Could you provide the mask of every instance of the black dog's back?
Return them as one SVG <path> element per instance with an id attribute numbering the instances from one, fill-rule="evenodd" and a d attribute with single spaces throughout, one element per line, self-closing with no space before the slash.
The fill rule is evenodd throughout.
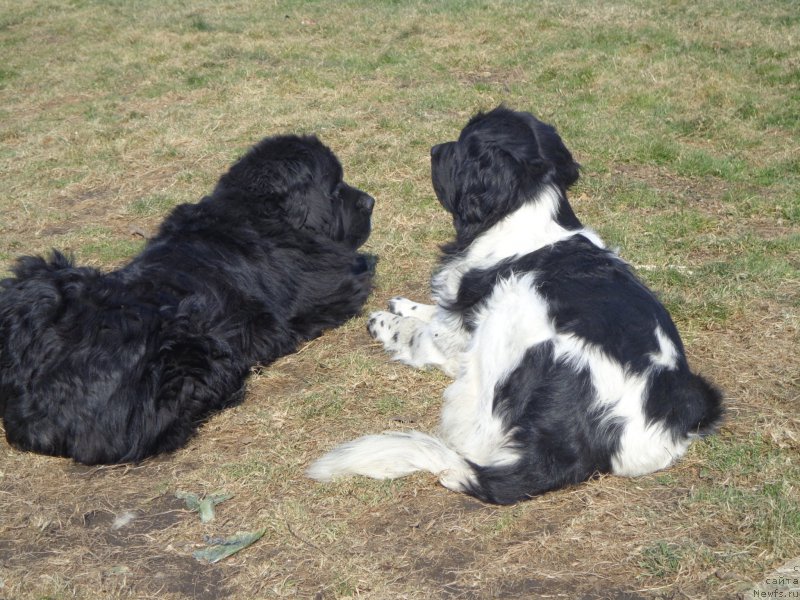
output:
<path id="1" fill-rule="evenodd" d="M 0 410 L 8 441 L 21 449 L 73 458 L 87 464 L 135 461 L 182 446 L 207 416 L 241 400 L 247 375 L 254 364 L 266 364 L 296 349 L 297 345 L 357 314 L 370 292 L 372 274 L 357 249 L 368 237 L 373 198 L 345 184 L 337 157 L 314 137 L 280 136 L 263 140 L 222 178 L 226 183 L 200 202 L 176 207 L 141 253 L 121 269 L 107 273 L 76 266 L 56 251 L 50 260 L 25 256 L 17 261 L 13 277 L 0 282 Z M 236 166 L 243 163 L 248 166 L 243 175 Z"/>
<path id="2" fill-rule="evenodd" d="M 197 320 L 203 309 L 189 301 L 171 306 L 166 298 L 136 298 L 120 283 L 116 274 L 104 274 L 91 268 L 75 267 L 57 252 L 50 261 L 34 257 L 22 257 L 14 270 L 15 278 L 4 281 L 0 331 L 3 341 L 0 357 L 0 405 L 9 442 L 19 447 L 41 453 L 70 457 L 87 464 L 135 461 L 149 455 L 176 449 L 191 435 L 196 420 L 234 400 L 243 370 L 231 357 L 231 348 L 220 348 L 212 336 L 203 333 L 211 328 Z M 218 378 L 214 386 L 207 385 L 211 377 Z"/>
<path id="3" fill-rule="evenodd" d="M 103 462 L 113 459 L 111 450 L 124 443 L 115 427 L 106 422 L 114 402 L 134 390 L 126 390 L 124 378 L 128 371 L 119 367 L 143 355 L 148 337 L 147 329 L 155 326 L 150 316 L 140 314 L 135 307 L 108 309 L 115 292 L 106 285 L 106 278 L 95 269 L 74 267 L 62 254 L 55 253 L 50 261 L 35 257 L 22 257 L 14 269 L 15 278 L 3 282 L 0 334 L 3 341 L 0 356 L 0 379 L 4 421 L 9 442 L 17 446 L 46 454 L 76 456 L 77 460 L 88 463 Z M 103 456 L 85 448 L 88 440 L 94 440 L 100 447 L 108 449 Z"/>

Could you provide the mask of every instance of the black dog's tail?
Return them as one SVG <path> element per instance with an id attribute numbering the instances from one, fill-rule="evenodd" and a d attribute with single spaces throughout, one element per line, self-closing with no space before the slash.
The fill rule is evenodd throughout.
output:
<path id="1" fill-rule="evenodd" d="M 50 261 L 38 256 L 21 256 L 12 268 L 13 277 L 0 280 L 0 414 L 5 422 L 6 436 L 11 444 L 27 448 L 31 444 L 26 434 L 27 426 L 23 424 L 22 431 L 15 425 L 13 415 L 16 410 L 20 393 L 19 382 L 29 379 L 36 368 L 40 366 L 34 357 L 40 357 L 52 343 L 47 334 L 47 327 L 61 310 L 62 300 L 60 291 L 53 281 L 55 272 L 72 268 L 71 262 L 61 253 L 54 251 Z"/>
<path id="2" fill-rule="evenodd" d="M 22 281 L 35 278 L 44 274 L 52 273 L 59 270 L 73 268 L 73 262 L 58 250 L 53 249 L 50 259 L 48 260 L 40 256 L 23 256 L 18 258 L 15 265 L 12 268 L 15 278 L 3 280 L 0 285 L 6 286 L 13 285 L 14 281 Z"/>
<path id="3" fill-rule="evenodd" d="M 9 324 L 17 317 L 24 315 L 35 324 L 58 307 L 62 299 L 63 287 L 75 284 L 89 276 L 98 276 L 100 272 L 90 268 L 75 268 L 70 258 L 54 249 L 49 260 L 39 256 L 21 256 L 11 269 L 14 276 L 0 280 L 0 324 Z"/>
<path id="4" fill-rule="evenodd" d="M 75 269 L 71 261 L 55 249 L 49 261 L 39 256 L 21 256 L 12 268 L 14 276 L 0 281 L 0 375 L 8 368 L 20 369 L 26 366 L 22 355 L 30 355 L 31 345 L 41 345 L 47 342 L 46 328 L 57 318 L 63 309 L 64 285 L 74 284 L 85 275 L 76 271 L 91 271 L 91 269 Z"/>
<path id="5" fill-rule="evenodd" d="M 71 260 L 54 249 L 49 260 L 39 256 L 21 256 L 12 268 L 14 276 L 0 281 L 0 366 L 9 366 L 10 361 L 16 360 L 12 366 L 16 369 L 23 368 L 26 362 L 20 354 L 31 357 L 30 346 L 48 343 L 48 329 L 64 312 L 68 298 L 81 296 L 88 281 L 103 276 L 96 269 L 74 266 Z"/>

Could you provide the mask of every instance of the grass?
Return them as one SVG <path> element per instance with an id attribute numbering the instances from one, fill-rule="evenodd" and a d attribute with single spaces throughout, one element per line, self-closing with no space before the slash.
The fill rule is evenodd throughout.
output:
<path id="1" fill-rule="evenodd" d="M 642 561 L 641 566 L 645 572 L 654 577 L 660 578 L 673 577 L 678 574 L 682 563 L 683 555 L 686 551 L 679 546 L 670 544 L 663 542 L 659 542 L 654 545 L 647 548 L 642 552 Z"/>
<path id="2" fill-rule="evenodd" d="M 631 481 L 606 477 L 514 507 L 494 508 L 446 491 L 424 474 L 389 483 L 355 479 L 319 486 L 302 475 L 308 463 L 337 442 L 384 429 L 435 428 L 445 377 L 390 363 L 356 320 L 251 376 L 246 403 L 213 418 L 184 451 L 136 466 L 87 469 L 58 459 L 20 454 L 0 444 L 0 598 L 252 598 L 731 597 L 800 553 L 797 492 L 800 427 L 800 160 L 800 16 L 791 0 L 735 1 L 548 0 L 535 4 L 506 0 L 217 2 L 74 0 L 0 0 L 0 181 L 0 272 L 20 254 L 62 249 L 97 268 L 113 268 L 134 254 L 172 206 L 202 198 L 231 161 L 264 135 L 288 131 L 317 133 L 342 159 L 348 181 L 376 196 L 374 232 L 365 249 L 379 258 L 376 290 L 366 310 L 377 309 L 397 293 L 424 300 L 439 246 L 450 237 L 450 222 L 433 197 L 429 177 L 429 146 L 454 138 L 471 114 L 504 102 L 554 122 L 584 169 L 571 197 L 578 215 L 615 247 L 662 296 L 683 335 L 692 364 L 725 388 L 729 417 L 720 435 L 695 444 L 684 461 L 667 471 Z M 202 565 L 190 557 L 206 537 L 262 528 L 268 531 L 258 543 L 217 565 Z M 217 507 L 217 520 L 203 525 L 173 497 L 179 489 L 203 495 L 222 489 L 235 496 Z M 119 531 L 95 516 L 128 512 L 137 517 Z"/>

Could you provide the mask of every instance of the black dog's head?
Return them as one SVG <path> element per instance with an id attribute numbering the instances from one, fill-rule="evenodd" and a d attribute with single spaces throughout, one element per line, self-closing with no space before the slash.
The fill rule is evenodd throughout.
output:
<path id="1" fill-rule="evenodd" d="M 357 248 L 365 242 L 370 232 L 370 219 L 374 203 L 373 197 L 343 182 L 342 167 L 334 153 L 314 136 L 286 136 L 265 138 L 234 164 L 219 180 L 215 192 L 242 191 L 253 203 L 260 203 L 273 214 L 277 212 L 288 225 L 299 230 L 305 230 Z"/>
<path id="2" fill-rule="evenodd" d="M 454 225 L 459 238 L 467 241 L 515 210 L 524 202 L 533 199 L 542 186 L 552 183 L 564 191 L 578 179 L 579 167 L 553 127 L 540 121 L 529 113 L 514 111 L 501 106 L 487 113 L 480 113 L 473 117 L 462 131 L 457 141 L 440 144 L 431 148 L 432 183 L 440 204 L 453 215 Z"/>

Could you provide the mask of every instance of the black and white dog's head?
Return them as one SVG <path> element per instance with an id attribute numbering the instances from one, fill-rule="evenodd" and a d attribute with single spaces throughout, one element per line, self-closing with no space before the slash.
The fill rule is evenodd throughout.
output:
<path id="1" fill-rule="evenodd" d="M 267 138 L 252 148 L 219 179 L 214 195 L 230 192 L 242 192 L 253 202 L 263 202 L 267 211 L 278 211 L 287 225 L 343 243 L 354 249 L 360 247 L 370 235 L 370 219 L 374 203 L 372 197 L 344 182 L 342 167 L 334 153 L 314 136 L 300 136 L 288 135 Z"/>
<path id="2" fill-rule="evenodd" d="M 501 106 L 487 113 L 480 113 L 473 117 L 462 131 L 458 140 L 437 145 L 431 149 L 432 184 L 440 203 L 452 215 L 459 242 L 468 244 L 481 233 L 534 197 L 544 185 L 555 184 L 564 191 L 579 178 L 579 166 L 553 127 L 539 120 L 529 113 L 514 111 Z M 570 210 L 568 215 L 558 215 L 566 221 L 574 218 Z M 563 225 L 579 226 L 577 221 Z"/>

